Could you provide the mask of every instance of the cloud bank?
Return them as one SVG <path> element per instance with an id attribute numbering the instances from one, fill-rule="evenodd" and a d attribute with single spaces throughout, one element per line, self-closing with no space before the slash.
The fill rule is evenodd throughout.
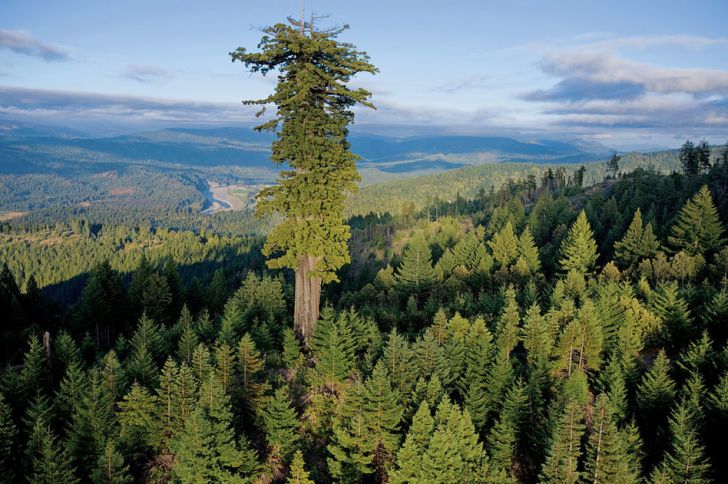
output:
<path id="1" fill-rule="evenodd" d="M 17 30 L 8 30 L 0 29 L 0 48 L 4 48 L 21 55 L 39 58 L 48 61 L 67 61 L 71 59 L 69 49 L 58 45 L 43 42 L 35 38 L 30 34 L 26 32 Z"/>

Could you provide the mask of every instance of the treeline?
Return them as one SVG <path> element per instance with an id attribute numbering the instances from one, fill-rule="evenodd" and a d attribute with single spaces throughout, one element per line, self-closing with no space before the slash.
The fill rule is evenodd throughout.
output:
<path id="1" fill-rule="evenodd" d="M 2 375 L 0 417 L 2 475 L 44 482 L 218 481 L 363 482 L 720 482 L 728 475 L 721 448 L 728 425 L 728 250 L 725 239 L 727 162 L 719 161 L 697 173 L 665 175 L 641 169 L 595 187 L 555 186 L 526 178 L 468 199 L 450 217 L 417 208 L 403 215 L 362 218 L 351 242 L 353 261 L 338 283 L 327 288 L 327 304 L 308 347 L 303 347 L 290 328 L 291 284 L 277 275 L 240 271 L 241 287 L 231 294 L 222 270 L 201 286 L 181 282 L 174 263 L 140 259 L 129 282 L 103 261 L 93 270 L 78 302 L 51 327 L 30 310 L 44 305 L 32 287 L 20 292 L 9 269 L 3 273 L 0 311 L 25 317 L 20 327 L 30 333 L 25 350 Z"/>

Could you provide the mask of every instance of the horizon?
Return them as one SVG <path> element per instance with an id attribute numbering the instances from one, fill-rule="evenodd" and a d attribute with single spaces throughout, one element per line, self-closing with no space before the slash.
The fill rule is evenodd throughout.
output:
<path id="1" fill-rule="evenodd" d="M 562 0 L 557 6 L 522 1 L 504 5 L 488 2 L 458 2 L 458 8 L 433 2 L 425 8 L 411 1 L 361 5 L 307 0 L 306 13 L 331 14 L 321 25 L 352 25 L 340 38 L 367 52 L 381 73 L 358 76 L 354 84 L 371 90 L 378 111 L 357 110 L 355 132 L 403 135 L 475 135 L 516 137 L 522 139 L 573 139 L 596 143 L 618 150 L 676 148 L 689 138 L 723 144 L 728 136 L 728 45 L 722 20 L 728 6 L 716 1 L 678 2 L 669 10 L 655 1 L 594 5 Z M 75 0 L 72 6 L 10 0 L 0 8 L 0 119 L 72 128 L 98 134 L 119 134 L 175 127 L 245 127 L 254 123 L 254 109 L 241 106 L 240 100 L 265 96 L 273 87 L 275 76 L 249 75 L 239 63 L 231 63 L 228 53 L 240 46 L 254 50 L 260 33 L 255 27 L 284 21 L 288 14 L 300 16 L 301 2 L 287 1 L 269 5 L 225 1 L 216 9 L 185 8 L 177 2 L 157 2 L 152 6 L 135 1 L 113 6 Z"/>

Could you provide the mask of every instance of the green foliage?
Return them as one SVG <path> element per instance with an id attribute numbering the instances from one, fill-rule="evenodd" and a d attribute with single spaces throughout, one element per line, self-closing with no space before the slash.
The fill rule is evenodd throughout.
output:
<path id="1" fill-rule="evenodd" d="M 286 480 L 287 484 L 314 484 L 314 481 L 310 479 L 309 474 L 305 469 L 303 457 L 301 451 L 299 450 L 295 452 L 291 467 L 290 477 Z"/>
<path id="2" fill-rule="evenodd" d="M 561 246 L 561 258 L 560 263 L 561 267 L 564 272 L 575 271 L 581 274 L 590 274 L 598 257 L 596 243 L 594 239 L 594 235 L 584 210 L 582 210 L 569 231 Z"/>
<path id="3" fill-rule="evenodd" d="M 13 482 L 17 467 L 17 451 L 14 445 L 18 437 L 18 432 L 14 422 L 9 407 L 0 393 L 0 475 L 9 482 Z"/>
<path id="4" fill-rule="evenodd" d="M 710 464 L 706 461 L 704 447 L 700 444 L 693 418 L 686 406 L 680 405 L 675 410 L 670 417 L 670 431 L 672 438 L 670 451 L 666 455 L 664 460 L 660 465 L 659 472 L 666 476 L 669 481 L 676 482 L 705 483 L 709 482 Z"/>
<path id="5" fill-rule="evenodd" d="M 340 314 L 338 318 L 332 308 L 326 307 L 322 312 L 311 341 L 311 348 L 316 360 L 316 369 L 328 383 L 332 384 L 343 381 L 350 373 L 353 367 L 354 353 L 354 343 L 347 318 Z"/>
<path id="6" fill-rule="evenodd" d="M 42 432 L 42 437 L 39 455 L 33 460 L 32 469 L 32 473 L 30 477 L 31 482 L 41 484 L 76 483 L 80 481 L 75 474 L 75 469 L 71 462 L 71 458 L 56 438 L 50 428 L 45 428 Z"/>
<path id="7" fill-rule="evenodd" d="M 188 418 L 183 432 L 173 443 L 172 447 L 177 458 L 173 470 L 174 476 L 184 482 L 198 483 L 243 481 L 252 478 L 257 471 L 258 465 L 255 454 L 245 443 L 237 444 L 232 428 L 232 417 L 229 401 L 216 379 L 211 375 L 202 386 L 197 407 L 193 414 Z"/>
<path id="8" fill-rule="evenodd" d="M 625 267 L 630 267 L 636 264 L 644 258 L 649 258 L 655 256 L 661 245 L 653 233 L 651 222 L 644 226 L 640 209 L 638 208 L 635 212 L 634 217 L 623 238 L 614 244 L 615 252 L 615 260 L 619 262 Z"/>
<path id="9" fill-rule="evenodd" d="M 301 256 L 312 256 L 317 260 L 312 272 L 326 281 L 336 280 L 335 271 L 350 260 L 346 243 L 350 235 L 343 215 L 345 194 L 356 190 L 356 183 L 359 179 L 355 163 L 357 157 L 351 153 L 346 137 L 348 124 L 353 120 L 352 107 L 358 104 L 373 107 L 368 100 L 371 94 L 363 88 L 353 90 L 346 87 L 353 75 L 363 72 L 377 73 L 366 54 L 355 50 L 351 44 L 337 42 L 336 37 L 341 30 L 316 31 L 310 26 L 279 24 L 264 29 L 264 35 L 259 45 L 260 52 L 252 53 L 240 48 L 231 54 L 233 60 L 241 61 L 250 71 L 264 74 L 277 69 L 280 73 L 274 94 L 260 100 L 245 101 L 249 104 L 264 105 L 274 103 L 277 108 L 276 116 L 257 129 L 275 131 L 278 139 L 272 144 L 272 160 L 277 163 L 286 163 L 291 169 L 282 172 L 278 184 L 261 190 L 258 195 L 257 214 L 281 213 L 285 219 L 269 233 L 264 250 L 265 255 L 274 256 L 268 266 L 297 268 Z"/>
<path id="10" fill-rule="evenodd" d="M 716 209 L 708 187 L 704 185 L 681 209 L 673 226 L 668 240 L 670 244 L 676 251 L 683 250 L 691 255 L 704 254 L 709 254 L 718 250 L 725 243 L 722 237 L 723 226 Z"/>
<path id="11" fill-rule="evenodd" d="M 269 400 L 263 413 L 263 420 L 266 431 L 268 444 L 274 454 L 279 456 L 286 462 L 297 449 L 297 443 L 299 439 L 297 432 L 297 428 L 298 424 L 296 412 L 291 406 L 291 401 L 286 388 L 281 386 Z"/>
<path id="12" fill-rule="evenodd" d="M 394 277 L 396 286 L 400 291 L 407 295 L 414 295 L 419 296 L 428 292 L 438 281 L 438 277 L 436 272 L 432 265 L 430 249 L 424 237 L 418 236 L 412 239 L 403 254 L 401 264 L 396 268 Z"/>

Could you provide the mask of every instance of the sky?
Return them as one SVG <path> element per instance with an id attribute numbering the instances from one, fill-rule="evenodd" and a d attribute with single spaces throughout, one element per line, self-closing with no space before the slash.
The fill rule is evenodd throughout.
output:
<path id="1" fill-rule="evenodd" d="M 500 0 L 418 0 L 305 0 L 305 12 L 325 15 L 320 26 L 351 25 L 339 38 L 367 52 L 380 74 L 358 76 L 353 83 L 371 90 L 377 110 L 358 109 L 355 129 L 393 135 L 449 134 L 507 135 L 523 138 L 580 139 L 618 149 L 640 149 L 679 146 L 688 137 L 723 144 L 728 136 L 728 1 L 578 0 Z M 65 126 L 94 132 L 130 131 L 180 125 L 250 125 L 254 110 L 240 104 L 240 100 L 263 97 L 274 88 L 275 76 L 250 75 L 240 63 L 232 63 L 228 53 L 240 46 L 254 50 L 262 33 L 259 28 L 285 20 L 289 14 L 300 18 L 301 0 L 210 0 L 203 2 L 157 0 L 108 2 L 97 0 L 1 0 L 0 5 L 0 115 L 2 119 Z"/>

